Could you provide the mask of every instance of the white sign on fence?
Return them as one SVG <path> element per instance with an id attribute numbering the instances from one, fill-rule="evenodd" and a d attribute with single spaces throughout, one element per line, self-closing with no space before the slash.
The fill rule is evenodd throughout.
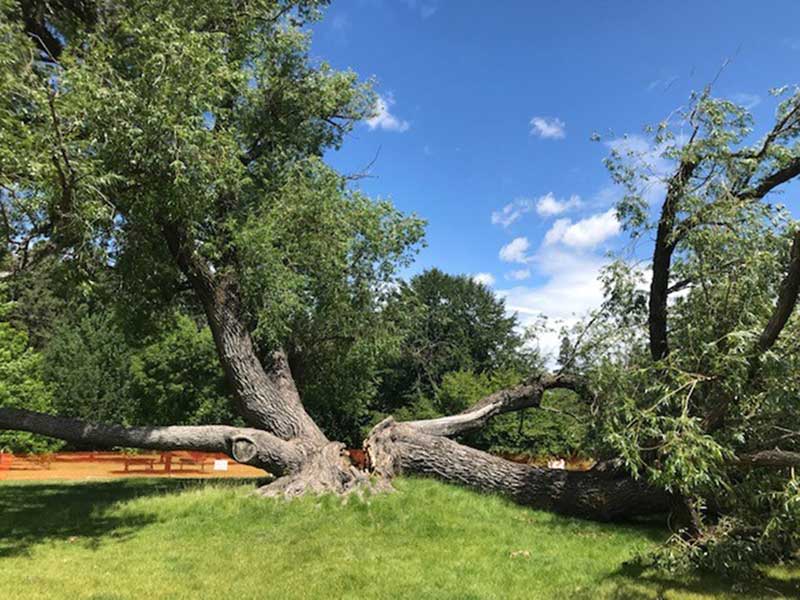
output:
<path id="1" fill-rule="evenodd" d="M 228 471 L 228 460 L 215 460 L 213 470 L 216 471 Z"/>

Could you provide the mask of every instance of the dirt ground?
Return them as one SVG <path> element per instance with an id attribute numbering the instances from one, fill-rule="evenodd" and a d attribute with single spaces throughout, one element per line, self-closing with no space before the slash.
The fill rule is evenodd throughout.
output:
<path id="1" fill-rule="evenodd" d="M 0 469 L 0 480 L 13 481 L 76 480 L 85 480 L 142 477 L 185 478 L 217 478 L 262 477 L 266 474 L 261 470 L 237 463 L 221 455 L 205 453 L 185 453 L 177 452 L 161 454 L 144 454 L 132 456 L 119 453 L 98 452 L 96 453 L 60 453 L 42 456 L 14 456 L 9 468 Z M 215 460 L 227 460 L 227 471 L 215 470 Z"/>
<path id="2" fill-rule="evenodd" d="M 14 455 L 9 469 L 7 454 L 0 463 L 0 481 L 90 480 L 139 477 L 180 478 L 241 478 L 264 477 L 265 473 L 261 470 L 238 463 L 221 454 L 176 452 L 128 455 L 122 453 L 100 452 L 69 453 L 65 452 L 46 455 Z M 521 455 L 503 455 L 505 459 L 541 467 L 561 468 L 580 471 L 590 469 L 594 462 L 586 459 L 568 459 L 560 465 L 548 464 L 547 459 L 534 459 Z M 215 461 L 226 461 L 227 470 L 215 469 Z"/>

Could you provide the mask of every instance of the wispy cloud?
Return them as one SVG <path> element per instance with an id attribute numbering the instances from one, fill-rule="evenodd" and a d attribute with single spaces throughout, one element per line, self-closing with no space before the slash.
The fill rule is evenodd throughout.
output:
<path id="1" fill-rule="evenodd" d="M 492 224 L 508 227 L 526 214 L 534 210 L 541 216 L 548 217 L 564 213 L 579 207 L 582 205 L 580 197 L 575 195 L 563 200 L 558 200 L 551 191 L 535 200 L 529 198 L 521 197 L 505 205 L 499 210 L 492 212 L 491 219 Z"/>
<path id="2" fill-rule="evenodd" d="M 378 96 L 373 109 L 373 116 L 365 121 L 370 130 L 378 129 L 395 132 L 406 132 L 410 127 L 410 122 L 399 118 L 391 113 L 390 109 L 395 103 L 394 96 L 390 93 L 383 96 Z"/>
<path id="3" fill-rule="evenodd" d="M 730 100 L 735 103 L 740 105 L 749 110 L 761 103 L 761 99 L 760 95 L 741 92 L 732 95 Z"/>
<path id="4" fill-rule="evenodd" d="M 434 0 L 403 0 L 410 10 L 417 12 L 423 20 L 431 17 L 439 10 L 438 1 Z"/>
<path id="5" fill-rule="evenodd" d="M 538 116 L 534 116 L 530 121 L 531 128 L 530 133 L 544 139 L 563 139 L 566 134 L 564 121 L 558 118 L 553 118 Z"/>
<path id="6" fill-rule="evenodd" d="M 499 257 L 503 262 L 520 263 L 524 264 L 531 259 L 527 254 L 530 247 L 530 243 L 526 237 L 518 237 L 502 247 L 499 253 Z"/>
<path id="7" fill-rule="evenodd" d="M 785 46 L 792 50 L 796 51 L 800 51 L 800 38 L 784 38 L 783 42 L 784 46 Z"/>
<path id="8" fill-rule="evenodd" d="M 426 19 L 434 15 L 438 11 L 438 7 L 434 5 L 423 5 L 420 10 L 421 18 Z"/>
<path id="9" fill-rule="evenodd" d="M 339 13 L 334 15 L 330 22 L 331 22 L 331 28 L 335 30 L 344 30 L 350 28 L 350 22 L 349 17 L 343 13 Z"/>
<path id="10" fill-rule="evenodd" d="M 556 244 L 561 244 L 577 249 L 592 248 L 620 233 L 620 224 L 616 216 L 616 212 L 613 208 L 573 223 L 570 219 L 558 219 L 544 236 L 544 245 L 548 246 Z"/>
<path id="11" fill-rule="evenodd" d="M 519 219 L 523 215 L 531 210 L 533 204 L 531 200 L 526 198 L 519 198 L 507 204 L 497 211 L 493 211 L 491 217 L 492 224 L 499 225 L 507 227 Z"/>
<path id="12" fill-rule="evenodd" d="M 649 83 L 646 88 L 648 92 L 652 92 L 658 90 L 666 91 L 680 78 L 677 76 L 669 76 L 654 80 Z"/>
<path id="13" fill-rule="evenodd" d="M 505 277 L 506 279 L 518 281 L 523 280 L 530 278 L 531 274 L 531 270 L 526 268 L 512 271 L 506 274 Z"/>
<path id="14" fill-rule="evenodd" d="M 333 15 L 329 22 L 330 24 L 330 36 L 338 43 L 342 45 L 347 45 L 349 41 L 349 33 L 351 29 L 351 23 L 347 14 L 340 12 Z"/>
<path id="15" fill-rule="evenodd" d="M 482 284 L 488 286 L 492 286 L 495 282 L 495 277 L 491 273 L 485 272 L 481 272 L 473 275 L 471 279 L 477 283 Z"/>

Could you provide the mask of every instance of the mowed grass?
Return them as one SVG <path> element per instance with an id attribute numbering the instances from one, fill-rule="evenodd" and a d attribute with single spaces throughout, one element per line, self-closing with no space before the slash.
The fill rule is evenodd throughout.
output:
<path id="1" fill-rule="evenodd" d="M 800 597 L 800 570 L 777 569 L 758 584 L 733 593 L 731 583 L 713 579 L 668 579 L 624 566 L 625 561 L 664 539 L 666 532 L 656 525 L 603 525 L 524 509 L 497 497 L 488 497 L 428 480 L 398 480 L 396 493 L 343 503 L 335 497 L 309 498 L 298 501 L 267 500 L 253 496 L 254 482 L 192 482 L 136 480 L 73 484 L 0 484 L 0 596 L 3 600 L 47 598 L 91 599 L 274 598 L 410 598 L 523 598 L 527 599 L 734 598 Z"/>

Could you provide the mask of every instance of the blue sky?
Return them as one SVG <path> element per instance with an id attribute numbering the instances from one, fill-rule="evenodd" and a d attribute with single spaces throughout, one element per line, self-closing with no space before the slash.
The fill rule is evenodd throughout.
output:
<path id="1" fill-rule="evenodd" d="M 591 1 L 335 0 L 315 30 L 311 53 L 338 68 L 351 68 L 363 78 L 374 78 L 380 98 L 380 117 L 359 125 L 340 151 L 329 155 L 328 160 L 344 173 L 359 173 L 378 154 L 370 177 L 357 184 L 371 196 L 390 197 L 399 208 L 427 218 L 427 243 L 412 271 L 434 266 L 453 273 L 479 274 L 526 323 L 540 313 L 566 323 L 601 301 L 596 275 L 608 251 L 629 248 L 611 210 L 615 194 L 602 161 L 614 140 L 631 133 L 631 143 L 646 149 L 642 126 L 662 120 L 717 75 L 723 62 L 730 61 L 715 84 L 715 93 L 750 105 L 758 124 L 767 127 L 775 111 L 769 88 L 800 81 L 800 1 Z M 602 135 L 606 143 L 589 141 L 593 131 Z M 644 257 L 650 251 L 646 244 L 632 252 Z"/>

